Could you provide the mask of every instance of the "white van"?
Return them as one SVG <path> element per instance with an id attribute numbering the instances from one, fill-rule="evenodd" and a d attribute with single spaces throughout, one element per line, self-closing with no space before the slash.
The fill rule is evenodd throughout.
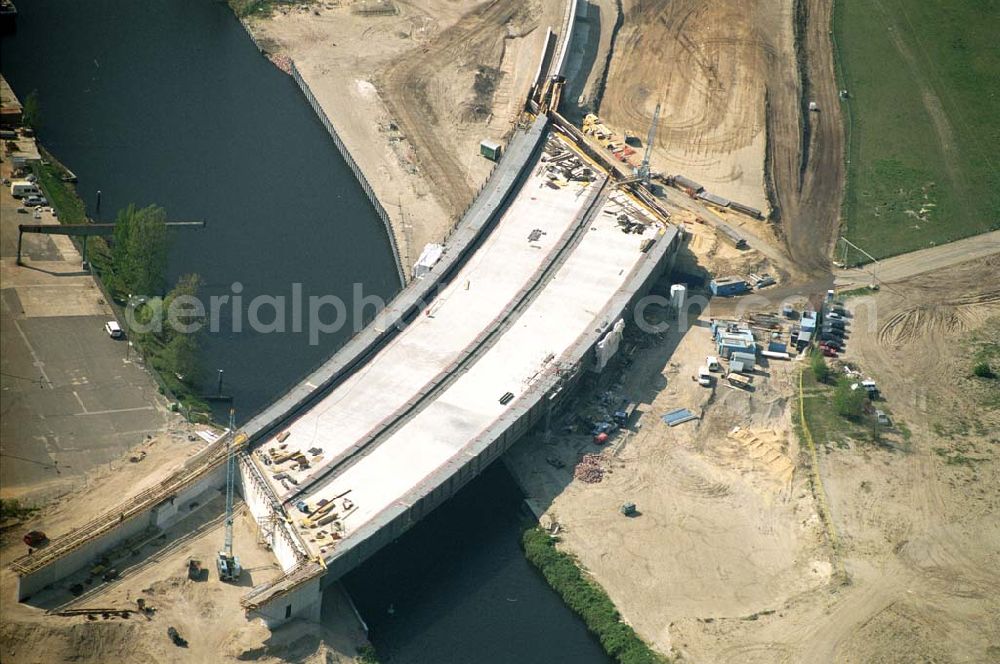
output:
<path id="1" fill-rule="evenodd" d="M 40 195 L 41 191 L 35 183 L 25 180 L 16 180 L 11 182 L 10 190 L 13 197 L 18 198 Z"/>
<path id="2" fill-rule="evenodd" d="M 123 332 L 117 321 L 114 320 L 106 322 L 105 327 L 105 331 L 110 337 L 114 339 L 118 339 L 123 337 Z"/>

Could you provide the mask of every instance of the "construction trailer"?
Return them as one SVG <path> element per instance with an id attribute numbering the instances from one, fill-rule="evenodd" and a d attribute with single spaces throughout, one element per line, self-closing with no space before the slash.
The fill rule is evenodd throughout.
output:
<path id="1" fill-rule="evenodd" d="M 745 332 L 733 333 L 731 332 L 723 332 L 718 335 L 716 343 L 718 355 L 725 358 L 729 358 L 736 353 L 744 353 L 752 355 L 756 353 L 756 344 L 751 332 Z"/>
<path id="2" fill-rule="evenodd" d="M 732 275 L 727 277 L 721 277 L 711 280 L 710 285 L 710 289 L 713 295 L 720 297 L 730 297 L 746 293 L 750 291 L 749 284 L 743 279 Z"/>
<path id="3" fill-rule="evenodd" d="M 730 358 L 730 366 L 731 370 L 741 373 L 753 373 L 756 363 L 756 355 L 754 350 L 748 351 L 736 351 L 731 353 Z M 740 365 L 740 369 L 735 368 L 736 365 Z"/>
<path id="4" fill-rule="evenodd" d="M 739 203 L 735 201 L 730 201 L 729 207 L 733 210 L 740 212 L 756 219 L 763 219 L 763 213 L 759 210 L 750 206 Z"/>
<path id="5" fill-rule="evenodd" d="M 701 192 L 705 189 L 701 184 L 682 175 L 676 175 L 671 178 L 672 184 L 678 188 L 689 189 L 695 192 L 696 194 Z"/>
<path id="6" fill-rule="evenodd" d="M 730 204 L 730 200 L 707 191 L 702 191 L 696 194 L 697 199 L 720 208 L 727 208 Z"/>
<path id="7" fill-rule="evenodd" d="M 501 145 L 497 142 L 489 140 L 483 140 L 480 144 L 480 155 L 495 162 L 500 160 L 502 149 Z"/>

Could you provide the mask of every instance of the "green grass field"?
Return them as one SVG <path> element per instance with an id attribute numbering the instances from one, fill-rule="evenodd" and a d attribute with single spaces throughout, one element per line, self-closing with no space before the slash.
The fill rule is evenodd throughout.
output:
<path id="1" fill-rule="evenodd" d="M 1000 0 L 837 0 L 834 13 L 834 34 L 840 86 L 850 92 L 844 108 L 848 134 L 848 166 L 842 235 L 877 257 L 895 255 L 1000 228 L 1000 38 Z M 862 257 L 848 254 L 849 263 Z"/>

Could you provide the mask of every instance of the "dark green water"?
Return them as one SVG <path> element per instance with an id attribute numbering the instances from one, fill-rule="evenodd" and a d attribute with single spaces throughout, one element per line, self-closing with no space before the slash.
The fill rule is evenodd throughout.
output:
<path id="1" fill-rule="evenodd" d="M 79 191 L 95 217 L 96 191 L 101 190 L 101 220 L 110 221 L 116 210 L 132 203 L 162 205 L 172 219 L 206 219 L 206 230 L 176 232 L 169 277 L 196 271 L 206 281 L 204 296 L 231 294 L 233 282 L 240 282 L 245 303 L 259 294 L 290 297 L 293 283 L 302 284 L 303 297 L 335 294 L 349 302 L 355 282 L 367 293 L 389 298 L 399 288 L 385 229 L 295 83 L 262 57 L 224 3 L 198 0 L 18 0 L 18 33 L 0 40 L 0 66 L 20 98 L 37 88 L 42 110 L 41 142 L 79 176 Z M 599 664 L 609 661 L 595 641 L 523 557 L 519 547 L 521 495 L 499 463 L 402 538 L 349 577 L 348 586 L 373 631 L 372 637 L 386 664 L 546 663 Z M 331 354 L 349 337 L 351 326 L 310 346 L 307 333 L 260 334 L 245 327 L 236 334 L 228 318 L 219 331 L 204 338 L 206 372 L 225 369 L 226 392 L 234 396 L 240 420 L 245 420 Z"/>
<path id="2" fill-rule="evenodd" d="M 205 0 L 21 0 L 17 35 L 3 37 L 0 52 L 3 73 L 22 100 L 34 88 L 40 93 L 42 144 L 79 176 L 78 190 L 95 218 L 96 191 L 102 191 L 100 217 L 107 222 L 127 204 L 159 204 L 172 219 L 205 219 L 207 229 L 175 231 L 169 269 L 171 282 L 183 273 L 198 272 L 206 283 L 202 297 L 233 293 L 232 283 L 240 282 L 244 304 L 259 294 L 291 297 L 292 283 L 301 283 L 303 298 L 333 294 L 348 300 L 355 282 L 363 284 L 364 292 L 389 298 L 399 287 L 384 226 L 293 80 L 269 63 L 258 51 L 224 3 Z M 208 391 L 218 368 L 225 371 L 225 392 L 234 396 L 239 420 L 245 420 L 350 338 L 350 324 L 339 334 L 325 335 L 312 347 L 305 331 L 263 334 L 252 331 L 243 316 L 243 333 L 233 333 L 231 310 L 224 308 L 219 332 L 206 335 L 203 344 Z M 267 322 L 270 309 L 259 316 Z"/>

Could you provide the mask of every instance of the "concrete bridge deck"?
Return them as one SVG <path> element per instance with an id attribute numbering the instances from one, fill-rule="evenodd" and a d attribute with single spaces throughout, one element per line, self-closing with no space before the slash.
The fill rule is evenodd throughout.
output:
<path id="1" fill-rule="evenodd" d="M 607 211 L 620 212 L 623 193 L 598 202 L 598 214 L 588 218 L 586 232 L 527 308 L 518 314 L 504 334 L 452 383 L 355 464 L 312 485 L 306 477 L 308 503 L 331 499 L 346 492 L 357 509 L 341 521 L 340 540 L 316 536 L 320 529 L 300 526 L 302 534 L 312 552 L 331 560 L 348 547 L 355 536 L 363 536 L 364 525 L 387 515 L 393 506 L 412 506 L 422 490 L 433 491 L 433 479 L 443 471 L 456 476 L 479 452 L 474 443 L 516 402 L 531 397 L 531 386 L 546 374 L 573 373 L 579 360 L 568 353 L 589 330 L 607 330 L 617 321 L 620 312 L 604 311 L 616 292 L 626 287 L 635 267 L 643 259 L 642 244 L 663 231 L 657 224 L 651 224 L 641 233 L 625 233 Z M 446 344 L 453 338 L 446 326 L 441 328 L 437 343 Z M 380 393 L 355 386 L 367 398 L 377 402 Z M 481 284 L 481 290 L 491 289 L 491 284 Z M 511 401 L 501 399 L 507 393 Z"/>
<path id="2" fill-rule="evenodd" d="M 328 392 L 274 436 L 259 442 L 253 458 L 312 556 L 323 560 L 334 578 L 354 566 L 472 478 L 530 426 L 532 417 L 516 417 L 521 429 L 511 429 L 510 413 L 528 416 L 556 387 L 578 375 L 586 352 L 616 324 L 626 307 L 672 256 L 678 232 L 623 192 L 608 188 L 603 173 L 593 182 L 550 182 L 544 156 L 530 166 L 525 180 L 499 220 L 497 227 L 469 261 L 420 315 L 357 371 Z M 309 511 L 336 500 L 335 517 L 316 524 L 294 506 L 302 503 Z M 310 463 L 269 463 L 273 455 L 300 452 Z M 549 153 L 572 148 L 554 133 L 548 137 Z M 622 214 L 642 225 L 625 229 L 618 221 Z M 578 154 L 572 159 L 589 163 Z"/>
<path id="3" fill-rule="evenodd" d="M 560 189 L 544 185 L 548 181 L 538 168 L 527 179 L 517 197 L 504 212 L 496 228 L 472 258 L 411 324 L 407 327 L 365 365 L 285 429 L 284 451 L 323 450 L 318 456 L 312 456 L 309 469 L 297 470 L 289 463 L 267 469 L 275 492 L 286 502 L 309 495 L 308 485 L 325 475 L 332 466 L 339 469 L 350 457 L 376 444 L 379 436 L 457 369 L 472 349 L 478 346 L 485 331 L 491 331 L 508 316 L 511 303 L 540 280 L 540 273 L 564 248 L 583 219 L 603 182 L 572 183 Z M 264 450 L 277 450 L 273 442 Z"/>

